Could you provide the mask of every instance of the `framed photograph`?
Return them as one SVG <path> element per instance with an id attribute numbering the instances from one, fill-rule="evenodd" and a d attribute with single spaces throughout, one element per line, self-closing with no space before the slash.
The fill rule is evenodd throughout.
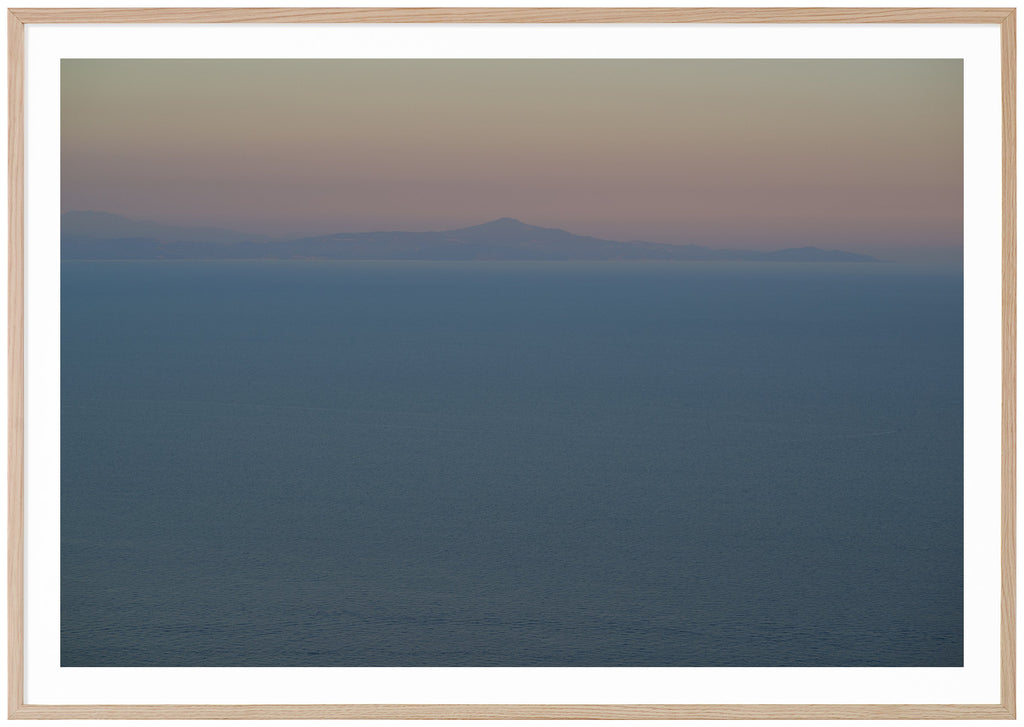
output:
<path id="1" fill-rule="evenodd" d="M 12 718 L 449 719 L 913 718 L 1015 718 L 1015 12 L 1011 9 L 392 8 L 96 9 L 9 10 L 9 713 Z"/>

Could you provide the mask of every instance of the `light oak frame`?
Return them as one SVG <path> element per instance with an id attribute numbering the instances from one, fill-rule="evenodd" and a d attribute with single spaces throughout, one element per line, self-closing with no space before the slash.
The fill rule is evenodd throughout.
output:
<path id="1" fill-rule="evenodd" d="M 694 719 L 1016 719 L 1016 463 L 1015 440 L 1016 384 L 1016 64 L 1015 9 L 1006 8 L 43 8 L 9 9 L 8 14 L 8 157 L 9 207 L 8 332 L 8 717 L 22 719 Z M 995 24 L 1000 27 L 1002 110 L 1002 350 L 1000 703 L 990 704 L 853 704 L 731 705 L 727 704 L 531 705 L 414 704 L 228 705 L 48 705 L 24 703 L 24 142 L 25 24 L 70 23 L 314 23 L 944 23 Z"/>

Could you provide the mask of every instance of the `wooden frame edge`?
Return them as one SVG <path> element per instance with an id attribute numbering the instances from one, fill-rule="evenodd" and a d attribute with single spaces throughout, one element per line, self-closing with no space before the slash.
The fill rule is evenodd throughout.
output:
<path id="1" fill-rule="evenodd" d="M 527 7 L 495 8 L 420 7 L 394 8 L 273 8 L 18 8 L 10 10 L 24 23 L 326 23 L 349 22 L 428 23 L 554 23 L 569 22 L 592 23 L 708 23 L 968 23 L 1001 24 L 1011 12 L 1012 8 L 740 8 L 736 7 L 674 8 L 643 7 L 629 8 L 531 8 Z"/>
<path id="2" fill-rule="evenodd" d="M 8 313 L 8 559 L 7 582 L 8 608 L 8 711 L 12 716 L 24 706 L 24 474 L 24 246 L 24 23 L 15 14 L 8 12 L 8 23 Z"/>
<path id="3" fill-rule="evenodd" d="M 628 719 L 1016 719 L 1016 36 L 1015 9 L 1009 8 L 13 8 L 8 10 L 8 569 L 8 715 L 10 719 Z M 551 23 L 570 22 L 591 23 L 641 22 L 648 23 L 973 23 L 1000 25 L 1002 124 L 1002 394 L 1000 665 L 1000 704 L 893 704 L 699 705 L 695 704 L 585 705 L 357 704 L 339 705 L 28 705 L 24 700 L 24 144 L 25 24 L 42 23 L 231 23 L 240 22 Z"/>
<path id="4" fill-rule="evenodd" d="M 1001 536 L 1002 554 L 1001 571 L 1000 664 L 1001 704 L 1016 718 L 1016 402 L 1016 27 L 1015 10 L 1010 12 L 1000 25 L 1002 117 L 1002 336 L 1002 438 L 1001 515 Z"/>
<path id="5" fill-rule="evenodd" d="M 345 705 L 71 705 L 49 706 L 27 705 L 10 715 L 12 719 L 311 719 L 409 720 L 466 719 L 491 720 L 569 719 L 648 720 L 684 719 L 715 720 L 758 719 L 783 720 L 824 719 L 911 719 L 916 720 L 961 719 L 982 720 L 1013 719 L 1014 715 L 1001 705 L 811 705 L 648 705 L 552 704 L 544 705 L 400 704 Z"/>

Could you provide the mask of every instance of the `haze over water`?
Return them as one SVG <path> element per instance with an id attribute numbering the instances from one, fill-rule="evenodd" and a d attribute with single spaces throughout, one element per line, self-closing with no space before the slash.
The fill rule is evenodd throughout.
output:
<path id="1" fill-rule="evenodd" d="M 956 264 L 963 258 L 963 61 L 953 59 L 64 59 L 61 66 L 61 211 L 96 210 L 173 225 L 222 227 L 256 234 L 299 236 L 383 230 L 449 230 L 504 217 L 606 239 L 764 250 L 807 246 L 845 250 L 892 261 Z"/>
<path id="2" fill-rule="evenodd" d="M 66 262 L 62 265 L 61 648 L 63 666 L 960 666 L 963 662 L 963 285 L 959 269 L 881 264 L 353 262 Z"/>
<path id="3" fill-rule="evenodd" d="M 61 658 L 63 666 L 961 666 L 963 656 L 963 62 L 958 59 L 291 59 L 63 59 L 61 68 L 61 345 Z M 680 262 L 681 253 L 720 260 L 730 248 L 749 260 L 882 260 L 886 263 Z"/>

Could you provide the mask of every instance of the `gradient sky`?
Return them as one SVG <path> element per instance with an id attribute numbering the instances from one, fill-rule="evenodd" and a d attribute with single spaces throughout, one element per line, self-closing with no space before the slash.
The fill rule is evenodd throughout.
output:
<path id="1" fill-rule="evenodd" d="M 436 230 L 468 226 L 503 217 L 605 238 L 762 249 L 809 245 L 869 253 L 888 260 L 955 261 L 961 256 L 963 215 L 963 76 L 961 60 L 63 60 L 62 65 L 62 210 L 98 210 L 171 224 L 210 225 L 283 236 L 378 230 Z"/>

